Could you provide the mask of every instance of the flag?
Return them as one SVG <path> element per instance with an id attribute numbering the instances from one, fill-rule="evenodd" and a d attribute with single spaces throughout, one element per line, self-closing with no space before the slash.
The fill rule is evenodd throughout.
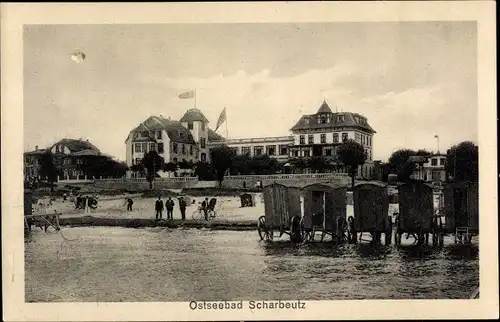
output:
<path id="1" fill-rule="evenodd" d="M 217 131 L 217 130 L 226 120 L 226 109 L 225 106 L 221 113 L 218 119 L 215 131 Z"/>
<path id="2" fill-rule="evenodd" d="M 436 134 L 434 137 L 435 138 L 439 138 L 439 135 Z"/>
<path id="3" fill-rule="evenodd" d="M 192 91 L 185 92 L 178 95 L 178 98 L 181 99 L 189 99 L 194 97 L 195 96 L 195 92 L 194 90 L 190 90 Z"/>

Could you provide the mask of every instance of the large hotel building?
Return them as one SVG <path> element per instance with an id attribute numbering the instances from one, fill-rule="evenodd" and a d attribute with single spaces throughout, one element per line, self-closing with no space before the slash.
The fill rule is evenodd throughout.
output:
<path id="1" fill-rule="evenodd" d="M 144 153 L 150 150 L 155 150 L 168 162 L 184 161 L 209 161 L 209 148 L 223 142 L 238 154 L 247 154 L 251 156 L 256 156 L 265 154 L 285 164 L 291 158 L 322 156 L 332 160 L 336 160 L 336 148 L 345 140 L 352 139 L 364 146 L 367 157 L 365 164 L 358 169 L 358 177 L 369 178 L 373 177 L 373 137 L 376 132 L 371 127 L 365 117 L 359 114 L 350 112 L 333 112 L 325 100 L 315 114 L 303 115 L 291 129 L 291 135 L 286 136 L 236 139 L 226 139 L 216 133 L 208 127 L 208 121 L 199 109 L 189 109 L 179 122 L 161 117 L 152 116 L 131 131 L 126 141 L 126 160 L 128 167 L 141 162 Z"/>

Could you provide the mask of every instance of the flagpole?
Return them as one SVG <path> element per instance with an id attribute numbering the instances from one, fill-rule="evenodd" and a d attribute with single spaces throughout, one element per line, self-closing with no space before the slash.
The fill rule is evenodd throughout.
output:
<path id="1" fill-rule="evenodd" d="M 196 89 L 195 87 L 194 94 L 194 107 L 196 110 Z"/>

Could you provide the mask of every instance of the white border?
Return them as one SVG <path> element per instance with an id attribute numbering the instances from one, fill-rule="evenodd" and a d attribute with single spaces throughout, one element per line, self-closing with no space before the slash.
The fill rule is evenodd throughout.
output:
<path id="1" fill-rule="evenodd" d="M 397 2 L 245 3 L 177 3 L 53 4 L 1 4 L 2 136 L 2 228 L 3 297 L 4 319 L 8 321 L 93 321 L 123 320 L 130 321 L 188 320 L 323 319 L 439 319 L 498 318 L 498 278 L 497 193 L 496 116 L 495 3 L 483 1 L 445 2 Z M 191 311 L 186 303 L 80 303 L 24 304 L 24 253 L 22 211 L 23 207 L 22 164 L 23 141 L 22 98 L 23 51 L 22 24 L 94 24 L 111 23 L 116 24 L 228 22 L 314 22 L 337 21 L 429 21 L 476 20 L 478 24 L 478 119 L 480 159 L 480 241 L 480 274 L 481 292 L 479 300 L 396 300 L 308 301 L 307 310 L 209 311 Z"/>

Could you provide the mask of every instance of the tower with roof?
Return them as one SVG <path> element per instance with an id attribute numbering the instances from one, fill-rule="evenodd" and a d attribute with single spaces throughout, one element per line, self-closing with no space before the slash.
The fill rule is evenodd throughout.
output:
<path id="1" fill-rule="evenodd" d="M 376 132 L 368 123 L 367 118 L 361 114 L 349 112 L 333 112 L 325 99 L 315 114 L 303 115 L 291 129 L 293 136 L 293 143 L 290 149 L 290 157 L 295 158 L 325 157 L 333 162 L 336 162 L 336 149 L 340 144 L 350 138 L 364 146 L 367 157 L 366 164 L 359 168 L 358 177 L 370 178 L 373 173 L 373 136 Z"/>
<path id="2" fill-rule="evenodd" d="M 198 146 L 199 156 L 199 161 L 203 162 L 208 161 L 209 157 L 209 152 L 208 145 L 209 135 L 208 120 L 200 110 L 196 108 L 192 108 L 187 110 L 180 120 L 180 122 L 185 128 L 189 130 L 194 140 Z"/>

